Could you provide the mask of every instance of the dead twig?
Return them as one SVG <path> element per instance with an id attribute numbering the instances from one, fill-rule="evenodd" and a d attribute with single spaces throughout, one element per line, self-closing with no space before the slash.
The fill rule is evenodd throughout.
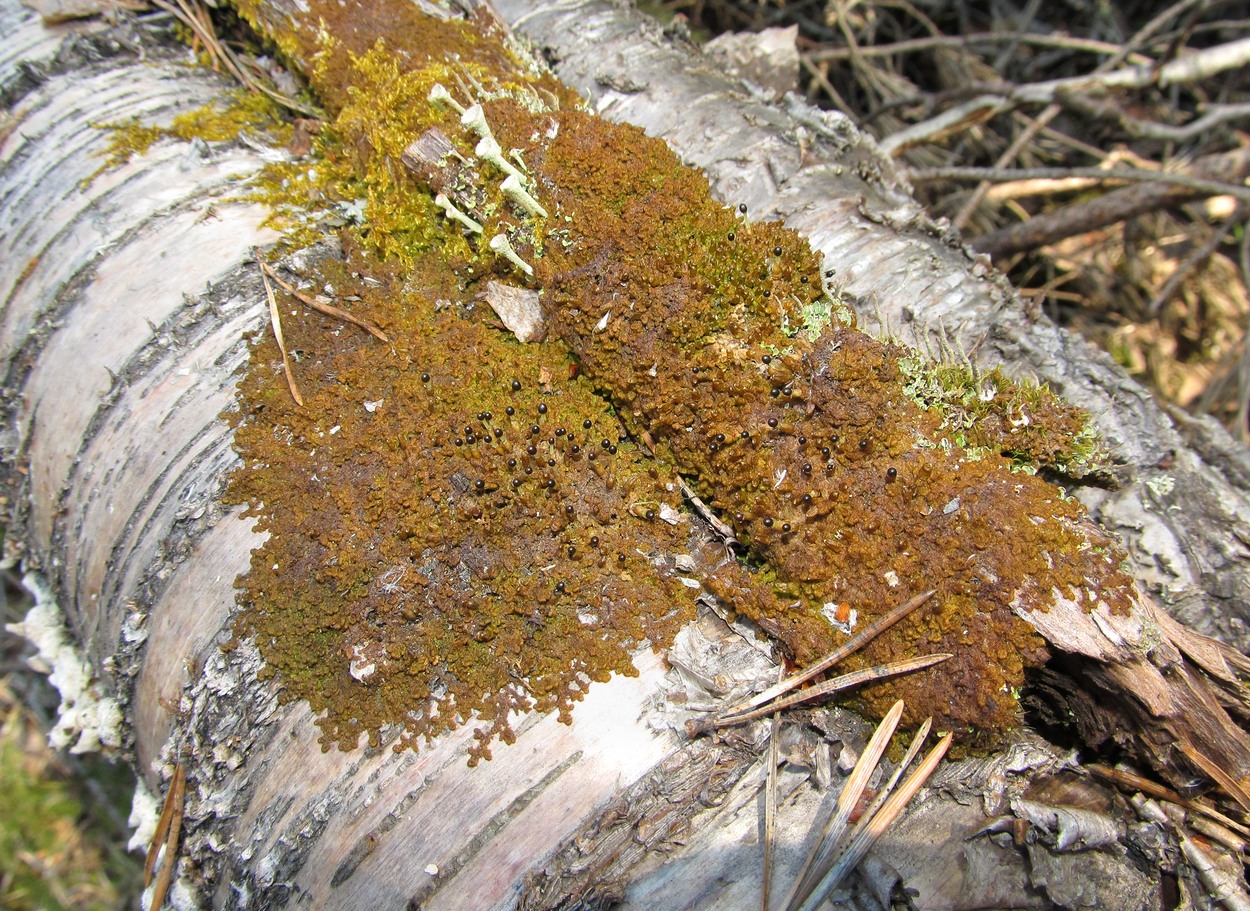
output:
<path id="1" fill-rule="evenodd" d="M 973 249 L 999 257 L 1039 247 L 1147 213 L 1207 196 L 1230 195 L 1250 202 L 1250 190 L 1239 184 L 1250 172 L 1250 147 L 1197 159 L 1186 173 L 1136 171 L 1124 169 L 1028 169 L 1017 171 L 999 171 L 995 169 L 929 169 L 912 173 L 911 180 L 919 182 L 938 179 L 1029 179 L 1069 177 L 1092 177 L 1107 180 L 1130 180 L 1137 184 L 1109 192 L 1095 199 L 1083 201 L 982 236 L 972 242 Z"/>
<path id="2" fill-rule="evenodd" d="M 1206 262 L 1222 243 L 1229 232 L 1246 219 L 1250 207 L 1243 203 L 1238 205 L 1233 213 L 1214 231 L 1209 239 L 1186 258 L 1171 274 L 1149 304 L 1147 311 L 1152 317 L 1157 317 L 1164 306 L 1169 302 L 1192 272 Z"/>

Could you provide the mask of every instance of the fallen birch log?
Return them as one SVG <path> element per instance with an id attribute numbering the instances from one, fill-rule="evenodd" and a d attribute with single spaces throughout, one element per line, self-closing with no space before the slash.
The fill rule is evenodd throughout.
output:
<path id="1" fill-rule="evenodd" d="M 259 539 L 219 504 L 224 469 L 233 463 L 227 427 L 216 417 L 232 402 L 232 374 L 246 356 L 241 333 L 266 321 L 262 281 L 248 251 L 266 238 L 256 208 L 215 199 L 260 162 L 245 148 L 166 145 L 73 191 L 97 169 L 106 139 L 89 124 L 142 113 L 157 117 L 210 100 L 218 87 L 210 79 L 139 65 L 108 32 L 84 41 L 120 56 L 85 76 L 71 50 L 11 110 L 21 121 L 5 141 L 6 233 L 6 383 L 13 423 L 10 546 L 51 582 L 43 600 L 59 603 L 96 668 L 116 690 L 128 721 L 126 743 L 142 769 L 184 767 L 189 783 L 179 891 L 224 906 L 258 906 L 303 898 L 324 906 L 545 907 L 625 896 L 645 908 L 658 900 L 704 907 L 740 907 L 757 891 L 754 799 L 760 785 L 759 735 L 686 740 L 680 704 L 763 688 L 775 672 L 754 645 L 710 615 L 681 636 L 668 663 L 647 651 L 633 659 L 639 676 L 590 686 L 565 726 L 549 713 L 512 721 L 517 740 L 471 770 L 463 764 L 474 735 L 464 726 L 409 754 L 380 749 L 320 752 L 307 704 L 279 701 L 254 648 L 245 642 L 226 652 L 234 583 Z M 1140 598 L 1127 628 L 1114 618 L 1045 628 L 1052 615 L 1033 615 L 1054 645 L 1091 658 L 1111 690 L 1141 690 L 1165 724 L 1209 718 L 1204 678 L 1180 656 L 1235 685 L 1229 654 L 1182 631 Z M 962 840 L 985 825 L 980 814 L 937 809 L 936 797 L 888 837 L 880 854 L 942 906 L 956 854 L 1010 867 L 1022 892 L 1028 888 L 1020 854 L 986 840 L 966 849 Z M 902 194 L 891 191 L 900 212 L 921 228 L 885 224 L 859 201 L 840 210 L 865 239 L 901 237 L 895 256 L 927 249 L 925 288 L 951 288 L 948 298 L 1010 301 L 1004 288 L 979 280 L 960 250 L 929 234 Z M 1065 762 L 1027 737 L 995 761 L 956 768 L 943 780 L 947 795 L 979 794 L 1000 813 L 1011 793 L 1060 774 Z M 1077 345 L 1037 322 L 995 326 L 998 350 L 1079 352 L 1081 372 L 1056 359 L 1052 371 L 1080 377 L 1077 392 L 1133 388 Z M 834 711 L 822 737 L 797 730 L 788 787 L 834 775 L 831 738 L 853 752 L 865 735 L 856 721 Z M 1124 906 L 1146 906 L 1153 883 L 1107 855 L 1059 856 L 1066 884 L 1107 876 Z M 783 809 L 777 875 L 792 877 L 819 794 L 803 789 Z M 1168 430 L 1178 476 L 1230 511 L 1245 499 Z M 6 7 L 16 48 L 52 48 L 34 16 Z M 945 819 L 935 855 L 905 860 L 901 846 L 936 819 Z M 1197 739 L 1240 777 L 1237 733 L 1221 730 Z M 1212 543 L 1171 513 L 1167 531 L 1202 552 L 1232 553 L 1228 540 Z M 853 292 L 889 312 L 877 282 L 898 281 L 886 266 Z M 1156 429 L 1170 426 L 1144 395 L 1134 392 L 1135 414 Z M 1165 673 L 1194 681 L 1198 713 L 1178 699 Z M 741 668 L 729 677 L 706 657 L 723 651 L 740 656 Z M 1120 441 L 1130 460 L 1153 445 L 1126 431 Z M 873 160 L 845 131 L 838 150 Z M 864 902 L 889 880 L 881 875 L 860 886 Z M 1163 674 L 1135 648 L 1149 639 Z M 858 262 L 902 262 L 889 255 L 868 257 L 858 248 Z M 83 96 L 93 99 L 88 117 L 74 107 Z M 1210 433 L 1203 452 L 1224 445 Z"/>

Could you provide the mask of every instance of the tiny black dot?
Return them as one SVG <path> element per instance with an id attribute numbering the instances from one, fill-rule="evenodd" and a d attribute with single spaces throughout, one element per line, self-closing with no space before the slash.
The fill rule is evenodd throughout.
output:
<path id="1" fill-rule="evenodd" d="M 520 486 L 522 482 L 519 478 L 514 478 L 511 483 L 514 488 L 516 488 Z"/>
<path id="2" fill-rule="evenodd" d="M 887 478 L 892 481 L 897 477 L 897 469 L 893 467 L 887 468 Z"/>
<path id="3" fill-rule="evenodd" d="M 825 271 L 825 277 L 832 278 L 836 273 L 836 269 L 829 269 Z"/>
<path id="4" fill-rule="evenodd" d="M 770 528 L 773 526 L 774 522 L 773 518 L 765 518 L 763 521 L 764 526 Z"/>
<path id="5" fill-rule="evenodd" d="M 788 384 L 782 389 L 783 394 L 790 397 L 793 393 L 793 386 Z"/>
<path id="6" fill-rule="evenodd" d="M 554 479 L 549 478 L 545 483 L 545 487 L 549 489 L 554 488 L 555 484 Z"/>
<path id="7" fill-rule="evenodd" d="M 655 517 L 655 510 L 648 509 L 645 514 L 645 518 L 648 520 L 653 520 Z"/>
<path id="8" fill-rule="evenodd" d="M 562 593 L 566 590 L 566 586 L 564 582 L 558 582 L 555 587 L 555 591 L 558 593 Z"/>
<path id="9" fill-rule="evenodd" d="M 547 461 L 548 466 L 550 467 L 554 467 L 556 463 L 554 459 L 549 458 Z"/>
<path id="10" fill-rule="evenodd" d="M 807 276 L 802 276 L 800 279 L 800 283 L 803 284 L 807 284 L 809 280 Z"/>
<path id="11" fill-rule="evenodd" d="M 539 425 L 531 425 L 530 430 L 530 434 L 535 437 L 540 431 Z"/>
<path id="12" fill-rule="evenodd" d="M 831 449 L 827 446 L 822 448 L 821 452 L 823 457 L 829 458 L 831 454 Z"/>
<path id="13" fill-rule="evenodd" d="M 464 429 L 466 435 L 471 435 L 473 432 L 473 427 L 466 425 Z"/>
<path id="14" fill-rule="evenodd" d="M 483 421 L 485 418 L 485 413 L 483 412 L 479 412 L 476 416 L 476 420 Z"/>
<path id="15" fill-rule="evenodd" d="M 523 472 L 527 475 L 531 475 L 533 472 L 533 466 L 526 466 Z"/>
<path id="16" fill-rule="evenodd" d="M 472 444 L 476 442 L 476 438 L 473 434 L 468 434 L 465 438 L 467 444 Z"/>
<path id="17" fill-rule="evenodd" d="M 767 423 L 770 428 L 776 428 L 778 424 L 777 418 L 769 418 Z"/>
<path id="18" fill-rule="evenodd" d="M 546 414 L 548 411 L 548 406 L 544 403 L 540 403 L 537 410 L 540 415 Z"/>
<path id="19" fill-rule="evenodd" d="M 567 549 L 567 557 L 571 558 L 575 557 L 576 553 L 576 548 L 570 544 Z"/>
<path id="20" fill-rule="evenodd" d="M 626 556 L 622 553 L 618 553 L 618 558 L 617 556 L 618 563 L 622 563 L 622 564 L 626 562 Z"/>
<path id="21" fill-rule="evenodd" d="M 735 239 L 735 233 L 733 232 L 728 232 L 727 236 L 729 241 L 734 241 Z"/>
<path id="22" fill-rule="evenodd" d="M 775 387 L 770 390 L 770 396 L 775 398 L 780 396 L 780 389 Z"/>
<path id="23" fill-rule="evenodd" d="M 605 438 L 600 443 L 602 449 L 607 450 L 611 446 L 611 442 Z"/>
<path id="24" fill-rule="evenodd" d="M 570 504 L 566 504 L 565 511 L 566 515 L 572 516 L 575 511 L 574 507 Z"/>
<path id="25" fill-rule="evenodd" d="M 515 410 L 513 406 L 507 406 L 505 410 L 506 415 L 511 416 L 515 415 Z"/>
<path id="26" fill-rule="evenodd" d="M 485 481 L 481 479 L 477 479 L 474 483 L 475 488 L 480 491 L 485 488 Z"/>
<path id="27" fill-rule="evenodd" d="M 783 251 L 781 246 L 775 246 L 773 252 L 774 256 L 780 257 Z"/>
<path id="28" fill-rule="evenodd" d="M 426 373 L 422 373 L 421 378 L 422 382 L 428 383 L 431 379 L 430 374 Z"/>
<path id="29" fill-rule="evenodd" d="M 494 418 L 491 412 L 487 411 L 488 412 L 484 412 L 482 418 L 486 421 L 490 421 Z"/>
<path id="30" fill-rule="evenodd" d="M 869 446 L 869 442 L 866 438 L 859 441 L 858 448 L 862 451 L 866 451 Z"/>
<path id="31" fill-rule="evenodd" d="M 454 441 L 455 445 L 459 447 L 463 445 L 463 440 L 457 437 Z"/>
<path id="32" fill-rule="evenodd" d="M 597 457 L 595 452 L 592 450 L 588 452 L 587 457 L 589 461 L 595 461 Z"/>
<path id="33" fill-rule="evenodd" d="M 766 288 L 763 292 L 763 297 L 768 298 L 771 296 L 771 290 Z"/>
<path id="34" fill-rule="evenodd" d="M 598 547 L 599 543 L 599 539 L 598 536 L 592 536 L 589 542 L 590 546 L 594 547 Z"/>
<path id="35" fill-rule="evenodd" d="M 804 463 L 802 466 L 802 471 L 806 474 L 810 474 L 812 470 L 812 465 L 809 463 Z"/>
<path id="36" fill-rule="evenodd" d="M 526 452 L 531 456 L 536 455 L 537 450 L 535 446 L 531 444 L 531 445 L 527 446 Z"/>
<path id="37" fill-rule="evenodd" d="M 719 445 L 714 442 L 709 444 L 709 452 L 714 453 L 719 450 Z"/>
<path id="38" fill-rule="evenodd" d="M 766 354 L 762 357 L 762 361 L 765 365 L 770 364 L 772 360 L 771 356 Z"/>
<path id="39" fill-rule="evenodd" d="M 522 387 L 521 388 L 521 383 L 517 380 L 513 380 L 511 384 L 512 391 L 520 391 Z"/>
<path id="40" fill-rule="evenodd" d="M 555 431 L 555 436 L 560 437 L 565 434 L 565 428 L 557 428 Z"/>
<path id="41" fill-rule="evenodd" d="M 725 433 L 718 433 L 714 436 L 717 443 L 723 443 L 725 440 Z"/>
<path id="42" fill-rule="evenodd" d="M 549 437 L 547 441 L 549 445 L 554 445 L 555 441 L 554 437 Z"/>
<path id="43" fill-rule="evenodd" d="M 589 419 L 584 420 L 582 425 L 584 429 L 590 429 L 592 426 L 592 421 Z"/>
<path id="44" fill-rule="evenodd" d="M 580 452 L 580 446 L 574 443 L 571 447 L 570 451 L 574 456 Z"/>
<path id="45" fill-rule="evenodd" d="M 745 521 L 744 513 L 739 512 L 735 512 L 734 517 L 735 522 L 741 523 Z"/>
<path id="46" fill-rule="evenodd" d="M 789 533 L 791 530 L 791 525 L 788 523 L 783 523 L 782 528 L 783 533 Z"/>
<path id="47" fill-rule="evenodd" d="M 514 458 L 510 458 L 508 461 L 508 467 L 513 470 L 517 464 L 517 460 Z"/>
<path id="48" fill-rule="evenodd" d="M 618 448 L 614 445 L 610 445 L 608 449 L 609 454 L 613 455 L 617 454 Z"/>
<path id="49" fill-rule="evenodd" d="M 810 493 L 803 495 L 801 502 L 805 505 L 810 505 L 812 501 L 812 497 Z"/>
<path id="50" fill-rule="evenodd" d="M 499 428 L 494 428 L 493 433 L 496 439 L 501 439 L 503 435 L 503 431 Z"/>
<path id="51" fill-rule="evenodd" d="M 747 205 L 744 203 L 740 203 L 738 207 L 739 212 L 746 215 L 747 209 Z"/>
<path id="52" fill-rule="evenodd" d="M 805 445 L 808 439 L 804 436 L 800 435 L 798 438 L 798 443 L 801 445 Z"/>

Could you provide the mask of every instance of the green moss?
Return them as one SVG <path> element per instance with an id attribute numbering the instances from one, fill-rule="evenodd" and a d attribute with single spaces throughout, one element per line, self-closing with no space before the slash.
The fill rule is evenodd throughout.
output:
<path id="1" fill-rule="evenodd" d="M 533 706 L 565 712 L 590 681 L 628 670 L 632 647 L 665 645 L 692 607 L 670 555 L 694 546 L 659 516 L 674 508 L 678 473 L 731 524 L 761 570 L 753 574 L 707 557 L 701 583 L 773 636 L 797 663 L 810 662 L 843 638 L 824 613 L 847 603 L 864 623 L 921 590 L 938 589 L 936 604 L 867 650 L 861 664 L 947 650 L 957 657 L 935 670 L 872 690 L 870 708 L 902 695 L 912 715 L 987 737 L 1018 722 L 1023 669 L 1046 659 L 1044 644 L 1011 607 L 1045 608 L 1037 578 L 1061 591 L 1092 586 L 1114 605 L 1127 587 L 1113 551 L 1092 548 L 1078 507 L 1040 479 L 1014 470 L 1021 462 L 1072 465 L 1086 440 L 1084 417 L 1041 389 L 919 364 L 914 352 L 860 333 L 838 298 L 823 287 L 819 258 L 798 236 L 777 224 L 753 224 L 711 198 L 705 177 L 683 166 L 662 142 L 582 112 L 546 74 L 535 75 L 501 43 L 450 22 L 389 21 L 385 46 L 359 22 L 333 42 L 335 6 L 315 9 L 280 40 L 319 62 L 311 79 L 336 118 L 311 161 L 269 183 L 270 199 L 294 219 L 352 210 L 358 217 L 344 228 L 351 262 L 318 275 L 389 332 L 392 348 L 298 308 L 286 325 L 308 407 L 297 409 L 284 391 L 273 345 L 262 339 L 243 385 L 237 447 L 246 461 L 232 488 L 271 534 L 244 580 L 240 634 L 252 633 L 291 697 L 310 700 L 330 741 L 348 744 L 394 725 L 404 745 L 480 716 L 480 747 L 507 731 L 507 712 Z M 542 346 L 522 346 L 497 329 L 476 296 L 488 277 L 539 287 L 553 336 Z M 476 100 L 547 216 L 536 218 L 500 193 L 501 171 L 474 156 L 475 137 L 453 108 L 427 100 L 437 82 L 466 104 Z M 406 145 L 431 134 L 455 149 L 408 171 L 400 160 Z M 431 206 L 433 193 L 444 193 L 484 230 L 470 232 Z M 506 236 L 533 276 L 491 251 L 496 236 Z"/>
<path id="2" fill-rule="evenodd" d="M 189 141 L 197 138 L 209 142 L 231 141 L 246 132 L 268 135 L 270 141 L 281 144 L 289 139 L 290 131 L 284 121 L 281 109 L 272 101 L 263 95 L 236 89 L 225 96 L 224 103 L 213 103 L 176 115 L 168 127 L 144 125 L 137 118 L 123 123 L 102 125 L 110 134 L 103 156 L 105 160 L 97 174 L 125 165 L 136 155 L 145 155 L 153 145 L 163 140 Z"/>

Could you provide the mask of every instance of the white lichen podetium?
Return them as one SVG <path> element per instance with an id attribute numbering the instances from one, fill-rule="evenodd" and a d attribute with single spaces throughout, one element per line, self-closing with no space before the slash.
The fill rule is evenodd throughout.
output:
<path id="1" fill-rule="evenodd" d="M 501 191 L 532 216 L 536 217 L 547 218 L 549 213 L 525 190 L 517 174 L 510 174 L 502 183 L 500 187 Z"/>
<path id="2" fill-rule="evenodd" d="M 479 234 L 483 232 L 483 226 L 478 222 L 468 215 L 460 211 L 444 193 L 438 193 L 435 198 L 434 202 L 442 210 L 448 218 L 458 222 L 472 233 Z"/>
<path id="3" fill-rule="evenodd" d="M 529 276 L 533 275 L 533 268 L 516 253 L 505 233 L 500 233 L 490 239 L 489 248 L 497 254 L 502 256 Z"/>
<path id="4" fill-rule="evenodd" d="M 519 182 L 525 178 L 521 171 L 505 159 L 502 154 L 502 149 L 496 140 L 489 136 L 481 139 L 475 148 L 475 155 L 502 171 L 510 177 L 515 177 Z"/>
<path id="5" fill-rule="evenodd" d="M 462 115 L 466 113 L 466 108 L 454 99 L 447 88 L 440 83 L 436 83 L 432 88 L 428 96 L 428 101 L 441 107 L 448 106 L 453 108 Z"/>

